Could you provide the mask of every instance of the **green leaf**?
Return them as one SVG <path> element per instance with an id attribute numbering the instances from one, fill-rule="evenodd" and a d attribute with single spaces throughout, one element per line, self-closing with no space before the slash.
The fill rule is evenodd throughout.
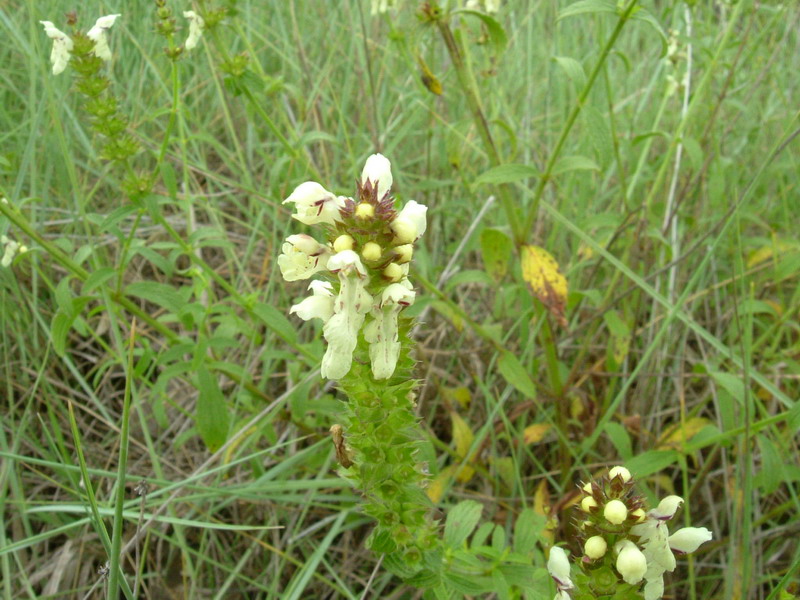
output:
<path id="1" fill-rule="evenodd" d="M 196 424 L 199 434 L 210 452 L 215 452 L 226 441 L 229 427 L 229 416 L 225 400 L 215 376 L 202 366 L 197 373 L 197 388 L 199 392 L 196 409 Z"/>
<path id="2" fill-rule="evenodd" d="M 175 314 L 180 311 L 185 302 L 180 294 L 172 287 L 166 284 L 153 281 L 142 281 L 129 284 L 125 289 L 125 294 L 131 296 L 137 297 L 162 307 L 171 313 Z"/>
<path id="3" fill-rule="evenodd" d="M 480 238 L 480 242 L 484 266 L 487 273 L 494 279 L 499 281 L 507 274 L 513 251 L 513 241 L 503 232 L 497 229 L 487 228 L 482 231 Z"/>
<path id="4" fill-rule="evenodd" d="M 87 294 L 113 277 L 116 273 L 115 269 L 111 267 L 102 267 L 92 272 L 85 281 L 82 288 L 82 293 Z"/>
<path id="5" fill-rule="evenodd" d="M 266 324 L 268 328 L 290 343 L 296 341 L 296 329 L 282 313 L 272 306 L 259 301 L 253 308 L 254 314 Z"/>
<path id="6" fill-rule="evenodd" d="M 486 171 L 475 179 L 475 185 L 486 184 L 498 184 L 515 182 L 538 176 L 540 171 L 529 165 L 510 163 L 497 166 Z"/>
<path id="7" fill-rule="evenodd" d="M 771 494 L 775 492 L 781 483 L 784 477 L 784 462 L 774 444 L 766 437 L 759 434 L 756 438 L 761 456 L 761 467 L 755 478 L 755 483 L 763 490 L 764 494 Z"/>
<path id="8" fill-rule="evenodd" d="M 601 162 L 606 166 L 613 155 L 613 139 L 610 128 L 603 114 L 596 108 L 592 106 L 586 106 L 582 113 L 586 125 L 590 140 Z"/>
<path id="9" fill-rule="evenodd" d="M 498 367 L 500 372 L 507 382 L 513 386 L 525 396 L 531 399 L 536 399 L 536 388 L 528 373 L 516 357 L 512 352 L 505 351 L 501 356 L 498 362 Z"/>
<path id="10" fill-rule="evenodd" d="M 659 34 L 662 45 L 661 57 L 666 56 L 668 49 L 668 37 L 658 21 L 653 16 L 653 15 L 643 8 L 639 7 L 635 12 L 632 17 L 633 20 L 641 21 L 651 26 Z"/>
<path id="11" fill-rule="evenodd" d="M 561 56 L 554 56 L 552 59 L 560 66 L 571 81 L 581 90 L 585 86 L 587 79 L 584 69 L 580 62 L 574 58 Z"/>
<path id="12" fill-rule="evenodd" d="M 638 455 L 625 462 L 625 465 L 635 477 L 644 477 L 657 472 L 671 465 L 677 461 L 679 457 L 679 452 L 672 450 L 651 450 Z"/>
<path id="13" fill-rule="evenodd" d="M 65 351 L 67 337 L 75 317 L 67 314 L 64 311 L 60 310 L 55 314 L 51 323 L 51 340 L 54 350 L 58 355 L 63 356 Z"/>
<path id="14" fill-rule="evenodd" d="M 69 315 L 73 315 L 75 313 L 74 298 L 70 285 L 73 277 L 66 277 L 60 280 L 55 289 L 54 294 L 57 306 L 60 310 Z"/>
<path id="15" fill-rule="evenodd" d="M 553 170 L 553 175 L 556 175 L 571 171 L 580 170 L 600 170 L 599 166 L 589 158 L 582 156 L 564 156 L 558 160 Z"/>
<path id="16" fill-rule="evenodd" d="M 566 18 L 582 14 L 591 13 L 608 13 L 617 14 L 617 6 L 615 0 L 581 0 L 562 9 L 558 14 L 557 21 Z"/>
<path id="17" fill-rule="evenodd" d="M 515 552 L 526 555 L 534 550 L 546 525 L 546 518 L 542 515 L 538 514 L 531 508 L 526 508 L 520 514 L 515 524 L 513 542 L 513 548 Z"/>
<path id="18" fill-rule="evenodd" d="M 444 543 L 451 548 L 457 548 L 461 546 L 476 527 L 480 519 L 482 510 L 482 505 L 476 501 L 470 500 L 466 500 L 461 502 L 449 511 L 445 525 L 444 538 Z"/>
<path id="19" fill-rule="evenodd" d="M 629 461 L 633 455 L 631 439 L 626 429 L 621 424 L 613 422 L 608 422 L 604 427 L 606 434 L 616 449 L 621 459 L 625 462 Z"/>
<path id="20" fill-rule="evenodd" d="M 171 164 L 165 160 L 161 165 L 161 174 L 162 180 L 169 195 L 172 199 L 177 199 L 177 183 L 175 171 Z"/>
<path id="21" fill-rule="evenodd" d="M 486 27 L 490 40 L 490 42 L 497 54 L 504 52 L 508 44 L 507 34 L 501 24 L 491 16 L 485 13 L 478 11 L 466 9 L 452 11 L 475 17 L 481 20 Z"/>

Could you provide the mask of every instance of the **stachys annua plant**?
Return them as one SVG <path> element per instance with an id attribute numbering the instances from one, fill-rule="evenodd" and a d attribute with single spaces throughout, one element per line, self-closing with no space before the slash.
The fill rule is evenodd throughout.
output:
<path id="1" fill-rule="evenodd" d="M 429 515 L 430 504 L 425 494 L 426 470 L 418 461 L 419 431 L 414 411 L 416 382 L 412 372 L 414 364 L 408 335 L 412 321 L 403 310 L 414 302 L 415 292 L 408 276 L 415 243 L 426 232 L 426 207 L 412 200 L 398 210 L 390 191 L 393 180 L 389 160 L 379 153 L 367 158 L 354 198 L 334 195 L 317 182 L 301 183 L 284 202 L 295 204 L 293 218 L 316 229 L 315 237 L 301 233 L 288 236 L 277 262 L 286 281 L 312 279 L 307 287 L 312 293 L 289 311 L 304 320 L 321 319 L 327 347 L 321 365 L 321 376 L 336 381 L 348 399 L 344 407 L 344 426 L 334 425 L 332 432 L 343 476 L 351 480 L 365 497 L 364 511 L 378 522 L 367 543 L 377 553 L 386 553 L 385 565 L 406 577 L 429 566 L 435 570 L 439 555 L 437 525 Z"/>

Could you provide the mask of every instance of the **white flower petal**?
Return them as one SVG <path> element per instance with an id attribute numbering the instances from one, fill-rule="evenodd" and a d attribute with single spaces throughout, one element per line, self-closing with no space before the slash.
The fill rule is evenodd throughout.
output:
<path id="1" fill-rule="evenodd" d="M 313 292 L 312 296 L 306 298 L 298 304 L 292 306 L 290 310 L 290 314 L 296 314 L 306 322 L 314 318 L 318 318 L 325 322 L 329 320 L 333 314 L 334 304 L 334 297 L 330 283 L 318 280 L 312 280 L 308 286 Z"/>
<path id="2" fill-rule="evenodd" d="M 672 495 L 661 500 L 657 508 L 651 511 L 650 510 L 650 515 L 660 520 L 670 520 L 683 503 L 683 500 L 680 496 Z"/>
<path id="3" fill-rule="evenodd" d="M 658 577 L 647 581 L 647 582 L 644 588 L 644 596 L 645 600 L 659 600 L 663 596 L 664 586 L 663 577 Z"/>
<path id="4" fill-rule="evenodd" d="M 380 201 L 391 187 L 393 182 L 391 170 L 391 163 L 386 157 L 381 154 L 373 154 L 367 160 L 363 169 L 361 179 L 363 186 L 369 180 L 373 185 L 377 185 L 377 197 Z"/>
<path id="5" fill-rule="evenodd" d="M 52 71 L 53 75 L 57 75 L 64 71 L 71 57 L 70 53 L 74 45 L 73 41 L 64 33 L 56 28 L 52 22 L 48 21 L 39 21 L 44 27 L 46 35 L 53 40 L 53 46 L 50 57 L 52 65 Z"/>
<path id="6" fill-rule="evenodd" d="M 325 324 L 323 331 L 328 347 L 322 361 L 321 370 L 322 376 L 328 379 L 341 379 L 349 372 L 352 362 L 352 355 L 357 344 L 358 332 L 372 306 L 373 299 L 365 288 L 367 278 L 359 273 L 358 266 L 363 269 L 357 255 L 352 251 L 339 252 L 335 257 L 348 252 L 355 255 L 355 259 L 338 270 L 340 285 L 339 293 L 334 302 L 334 313 Z"/>
<path id="7" fill-rule="evenodd" d="M 407 222 L 413 224 L 415 231 L 415 237 L 414 241 L 419 238 L 425 233 L 427 226 L 426 214 L 428 209 L 427 206 L 420 204 L 412 199 L 405 204 L 403 208 L 398 214 L 397 219 L 402 223 Z M 393 227 L 394 230 L 394 222 Z"/>
<path id="8" fill-rule="evenodd" d="M 547 569 L 552 578 L 556 581 L 557 587 L 562 590 L 572 589 L 574 586 L 570 578 L 570 564 L 566 553 L 561 547 L 555 546 L 550 549 L 550 553 L 547 564 Z"/>
<path id="9" fill-rule="evenodd" d="M 183 16 L 189 20 L 189 34 L 184 44 L 185 50 L 193 50 L 198 44 L 205 26 L 204 20 L 194 11 L 189 11 L 184 11 Z"/>
<path id="10" fill-rule="evenodd" d="M 295 281 L 309 278 L 316 273 L 325 269 L 329 259 L 329 253 L 324 246 L 319 245 L 322 250 L 317 255 L 310 255 L 303 251 L 290 241 L 297 236 L 290 236 L 282 247 L 282 254 L 278 257 L 277 262 L 283 276 L 286 281 Z"/>
<path id="11" fill-rule="evenodd" d="M 332 273 L 337 273 L 347 275 L 351 273 L 355 274 L 359 277 L 366 277 L 367 271 L 357 253 L 352 250 L 344 250 L 335 254 L 328 260 L 327 267 Z"/>
<path id="12" fill-rule="evenodd" d="M 685 554 L 694 552 L 702 544 L 712 539 L 713 535 L 711 531 L 704 527 L 703 528 L 687 527 L 678 530 L 668 538 L 668 542 L 671 549 Z"/>
<path id="13" fill-rule="evenodd" d="M 344 205 L 346 199 L 342 197 L 337 197 L 318 183 L 314 182 L 304 182 L 297 187 L 287 199 L 283 201 L 283 205 L 290 202 L 295 204 L 295 213 L 291 216 L 304 224 L 311 225 L 323 223 L 333 225 L 336 221 L 341 219 L 340 210 Z"/>
<path id="14" fill-rule="evenodd" d="M 88 38 L 95 42 L 93 53 L 99 58 L 106 61 L 110 61 L 112 57 L 107 38 L 107 32 L 113 25 L 116 19 L 122 15 L 118 14 L 107 15 L 98 19 L 93 27 L 87 33 Z"/>

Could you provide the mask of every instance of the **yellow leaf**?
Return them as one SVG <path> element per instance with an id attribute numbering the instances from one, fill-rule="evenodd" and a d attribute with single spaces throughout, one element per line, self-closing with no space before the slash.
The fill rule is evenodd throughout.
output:
<path id="1" fill-rule="evenodd" d="M 466 458 L 470 448 L 474 439 L 474 435 L 469 426 L 458 413 L 451 411 L 450 413 L 452 424 L 452 438 L 455 443 L 455 448 L 457 456 L 462 459 Z"/>
<path id="2" fill-rule="evenodd" d="M 552 428 L 552 424 L 543 423 L 531 425 L 525 428 L 523 433 L 524 437 L 524 444 L 536 444 L 542 441 L 548 431 Z"/>
<path id="3" fill-rule="evenodd" d="M 457 470 L 455 477 L 458 482 L 462 483 L 466 483 L 471 480 L 475 473 L 475 469 L 468 465 L 461 465 Z"/>
<path id="4" fill-rule="evenodd" d="M 676 447 L 681 445 L 684 441 L 688 441 L 710 423 L 709 419 L 698 417 L 693 417 L 680 424 L 670 429 L 662 436 L 657 449 L 667 449 Z"/>
<path id="5" fill-rule="evenodd" d="M 797 246 L 781 240 L 775 240 L 771 244 L 760 247 L 749 255 L 746 264 L 748 268 L 752 267 L 768 260 L 772 259 L 775 254 L 780 255 L 788 252 L 796 248 Z"/>
<path id="6" fill-rule="evenodd" d="M 439 79 L 432 72 L 421 56 L 418 56 L 418 61 L 421 73 L 421 81 L 430 92 L 436 95 L 442 95 L 443 91 L 443 87 Z"/>
<path id="7" fill-rule="evenodd" d="M 533 501 L 533 508 L 534 512 L 547 518 L 546 524 L 542 534 L 551 544 L 554 540 L 554 534 L 558 524 L 557 518 L 551 516 L 552 512 L 552 507 L 550 501 L 550 494 L 547 485 L 546 480 L 542 479 L 534 492 Z"/>
<path id="8" fill-rule="evenodd" d="M 521 259 L 522 273 L 524 279 L 531 287 L 533 293 L 556 319 L 562 327 L 566 327 L 567 323 L 565 315 L 568 287 L 565 277 L 561 274 L 558 264 L 551 254 L 537 246 L 527 245 L 522 247 Z"/>
<path id="9" fill-rule="evenodd" d="M 441 388 L 442 397 L 452 405 L 458 404 L 460 407 L 465 409 L 469 407 L 471 400 L 471 394 L 468 388 L 461 386 L 462 387 L 450 388 Z"/>
<path id="10" fill-rule="evenodd" d="M 426 491 L 427 495 L 432 502 L 436 503 L 440 502 L 446 490 L 452 482 L 455 470 L 455 467 L 451 465 L 445 468 L 432 480 L 430 482 Z"/>

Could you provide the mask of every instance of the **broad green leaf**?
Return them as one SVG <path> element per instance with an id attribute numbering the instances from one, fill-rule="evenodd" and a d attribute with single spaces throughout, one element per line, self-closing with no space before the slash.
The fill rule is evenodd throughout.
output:
<path id="1" fill-rule="evenodd" d="M 729 373 L 715 371 L 710 373 L 711 376 L 717 384 L 726 390 L 735 400 L 741 404 L 744 403 L 745 397 L 745 387 L 741 378 Z"/>
<path id="2" fill-rule="evenodd" d="M 162 180 L 169 195 L 173 199 L 177 199 L 177 181 L 175 171 L 170 162 L 164 161 L 161 165 L 161 174 Z"/>
<path id="3" fill-rule="evenodd" d="M 629 461 L 633 455 L 631 439 L 626 429 L 621 424 L 614 422 L 607 422 L 604 428 L 607 436 L 614 446 L 623 462 Z"/>
<path id="4" fill-rule="evenodd" d="M 103 284 L 110 279 L 116 274 L 116 270 L 111 267 L 102 267 L 92 272 L 82 285 L 82 294 L 87 294 Z"/>
<path id="5" fill-rule="evenodd" d="M 662 470 L 676 462 L 679 456 L 679 452 L 672 450 L 651 450 L 635 456 L 629 460 L 625 461 L 625 465 L 635 477 L 645 477 Z"/>
<path id="6" fill-rule="evenodd" d="M 65 352 L 67 337 L 71 328 L 74 318 L 63 311 L 59 310 L 55 314 L 51 323 L 51 340 L 54 350 L 59 356 L 63 356 Z"/>
<path id="7" fill-rule="evenodd" d="M 169 285 L 153 281 L 140 281 L 129 284 L 125 289 L 125 294 L 131 296 L 137 297 L 162 307 L 171 313 L 175 314 L 180 311 L 185 302 L 176 289 Z"/>
<path id="8" fill-rule="evenodd" d="M 580 62 L 574 58 L 561 56 L 554 56 L 553 59 L 563 70 L 570 80 L 580 89 L 581 89 L 585 86 L 587 79 L 584 69 Z"/>
<path id="9" fill-rule="evenodd" d="M 519 391 L 525 396 L 531 399 L 536 399 L 536 387 L 525 368 L 524 368 L 515 355 L 508 351 L 503 353 L 498 361 L 498 368 L 505 380 Z"/>
<path id="10" fill-rule="evenodd" d="M 196 425 L 199 433 L 210 452 L 214 452 L 226 442 L 229 426 L 229 417 L 225 399 L 220 388 L 215 375 L 209 372 L 205 367 L 201 367 L 197 374 L 197 386 L 199 393 L 196 409 Z"/>
<path id="11" fill-rule="evenodd" d="M 760 434 L 756 437 L 761 456 L 761 467 L 755 478 L 755 483 L 763 490 L 764 494 L 770 494 L 774 493 L 782 482 L 784 477 L 784 460 L 770 439 Z"/>
<path id="12" fill-rule="evenodd" d="M 480 520 L 482 509 L 482 505 L 476 501 L 470 500 L 466 500 L 461 502 L 451 509 L 448 513 L 445 525 L 444 536 L 444 544 L 451 548 L 459 548 L 466 540 L 475 528 Z"/>
<path id="13" fill-rule="evenodd" d="M 74 298 L 70 285 L 73 277 L 65 277 L 60 280 L 54 291 L 54 295 L 56 302 L 56 304 L 60 310 L 69 315 L 73 315 L 75 313 Z"/>
<path id="14" fill-rule="evenodd" d="M 488 274 L 494 279 L 498 281 L 502 279 L 507 274 L 511 260 L 513 251 L 513 241 L 503 232 L 497 229 L 487 228 L 482 231 L 480 238 L 480 242 L 484 266 Z"/>
<path id="15" fill-rule="evenodd" d="M 583 109 L 582 115 L 592 144 L 600 160 L 606 166 L 613 155 L 613 139 L 610 128 L 606 119 L 601 112 L 593 106 L 588 106 Z"/>
<path id="16" fill-rule="evenodd" d="M 557 161 L 554 167 L 552 174 L 555 175 L 577 170 L 600 170 L 599 166 L 592 160 L 583 156 L 564 156 Z"/>
<path id="17" fill-rule="evenodd" d="M 582 14 L 591 13 L 606 13 L 617 14 L 618 11 L 616 2 L 613 0 L 581 0 L 562 9 L 558 14 L 557 21 L 566 18 Z"/>
<path id="18" fill-rule="evenodd" d="M 481 20 L 486 27 L 491 43 L 497 54 L 502 53 L 506 48 L 508 44 L 508 39 L 505 30 L 499 22 L 491 16 L 485 13 L 473 10 L 463 9 L 462 10 L 452 11 L 475 17 Z"/>
<path id="19" fill-rule="evenodd" d="M 539 171 L 535 168 L 529 165 L 511 163 L 497 166 L 486 171 L 476 178 L 475 185 L 484 184 L 493 184 L 510 183 L 524 180 L 539 175 Z"/>

